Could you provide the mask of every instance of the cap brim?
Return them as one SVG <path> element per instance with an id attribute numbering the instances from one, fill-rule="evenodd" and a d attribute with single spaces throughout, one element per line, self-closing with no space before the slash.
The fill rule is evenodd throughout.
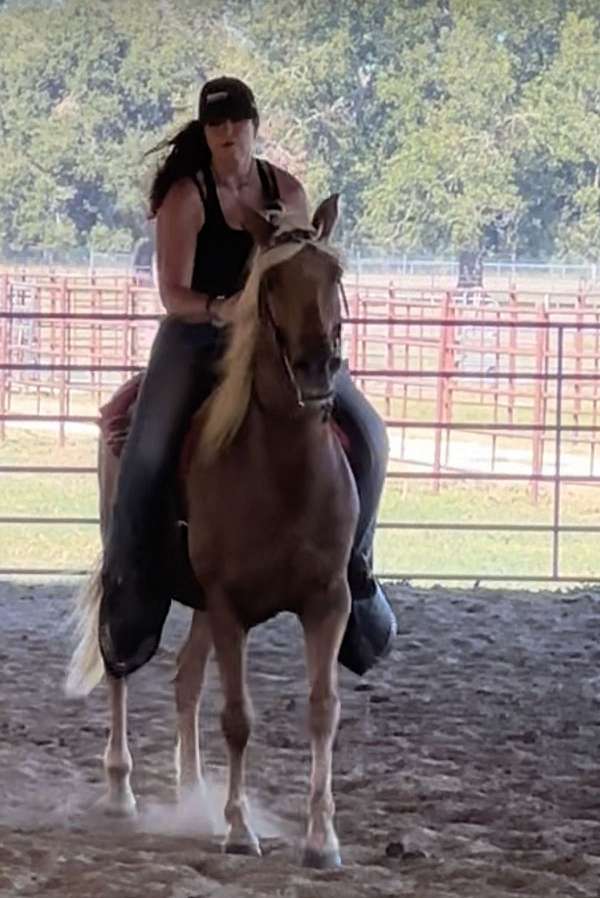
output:
<path id="1" fill-rule="evenodd" d="M 228 119 L 235 121 L 247 119 L 254 119 L 257 115 L 257 110 L 247 97 L 229 95 L 220 97 L 216 97 L 211 101 L 204 100 L 201 106 L 199 117 L 201 124 L 217 124 Z"/>

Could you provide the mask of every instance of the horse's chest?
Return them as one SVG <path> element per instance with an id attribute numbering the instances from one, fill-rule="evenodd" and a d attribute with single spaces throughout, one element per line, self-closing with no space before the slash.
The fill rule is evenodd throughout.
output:
<path id="1" fill-rule="evenodd" d="M 257 559 L 263 571 L 272 568 L 293 570 L 299 573 L 309 567 L 321 566 L 321 561 L 335 565 L 340 551 L 352 536 L 342 506 L 338 507 L 333 496 L 321 495 L 312 497 L 302 494 L 302 490 L 295 490 L 287 496 L 247 494 L 232 514 L 229 527 L 222 537 L 229 558 L 239 557 L 244 565 L 253 565 Z"/>
<path id="2" fill-rule="evenodd" d="M 271 543 L 252 553 L 248 553 L 243 560 L 238 556 L 237 564 L 228 559 L 224 586 L 236 609 L 240 619 L 250 626 L 268 618 L 282 610 L 301 613 L 307 601 L 318 595 L 327 596 L 330 587 L 346 564 L 344 546 L 319 544 L 290 531 L 286 538 Z"/>
<path id="3" fill-rule="evenodd" d="M 225 580 L 230 588 L 280 594 L 285 591 L 290 597 L 316 585 L 329 582 L 345 565 L 355 526 L 355 492 L 350 473 L 325 456 L 325 462 L 314 470 L 311 476 L 291 465 L 268 469 L 260 464 L 225 468 L 197 488 L 197 517 L 192 522 L 193 552 L 197 569 L 206 572 L 208 579 Z"/>

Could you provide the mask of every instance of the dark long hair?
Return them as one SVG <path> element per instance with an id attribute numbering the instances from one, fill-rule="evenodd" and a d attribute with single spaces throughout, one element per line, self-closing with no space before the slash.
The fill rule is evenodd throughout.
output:
<path id="1" fill-rule="evenodd" d="M 154 217 L 160 208 L 171 186 L 177 181 L 185 177 L 192 175 L 209 164 L 211 156 L 204 132 L 204 126 L 196 119 L 191 121 L 176 134 L 172 138 L 168 138 L 146 152 L 146 156 L 162 150 L 170 146 L 170 151 L 166 157 L 160 164 L 152 183 L 149 195 L 150 207 L 150 217 Z"/>

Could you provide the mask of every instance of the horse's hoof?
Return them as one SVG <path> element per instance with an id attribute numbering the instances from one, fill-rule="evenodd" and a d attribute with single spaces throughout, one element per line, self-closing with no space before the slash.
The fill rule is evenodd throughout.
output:
<path id="1" fill-rule="evenodd" d="M 124 799 L 117 801 L 106 796 L 99 800 L 96 805 L 97 809 L 105 816 L 110 818 L 123 819 L 133 818 L 137 816 L 138 812 L 136 798 L 132 795 Z"/>
<path id="2" fill-rule="evenodd" d="M 253 840 L 249 839 L 248 841 L 241 841 L 225 842 L 223 846 L 224 853 L 227 854 L 242 856 L 261 857 L 262 855 L 260 844 L 257 839 Z"/>
<path id="3" fill-rule="evenodd" d="M 320 851 L 307 847 L 304 850 L 302 862 L 303 866 L 320 870 L 329 870 L 341 867 L 341 858 L 339 850 L 335 849 L 327 851 Z"/>

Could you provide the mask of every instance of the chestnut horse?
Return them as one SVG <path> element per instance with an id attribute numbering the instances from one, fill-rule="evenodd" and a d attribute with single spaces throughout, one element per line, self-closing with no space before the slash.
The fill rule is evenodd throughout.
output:
<path id="1" fill-rule="evenodd" d="M 304 863 L 322 868 L 340 864 L 332 791 L 332 750 L 340 712 L 337 684 L 337 658 L 351 606 L 346 570 L 358 516 L 358 500 L 353 475 L 330 421 L 335 376 L 340 364 L 340 263 L 326 243 L 337 218 L 337 195 L 321 203 L 309 228 L 295 228 L 283 218 L 276 224 L 247 209 L 245 224 L 258 248 L 232 324 L 219 385 L 193 421 L 191 461 L 185 478 L 189 555 L 198 586 L 199 598 L 187 640 L 179 655 L 175 689 L 178 734 L 176 759 L 179 789 L 205 792 L 199 741 L 198 707 L 207 659 L 214 646 L 224 695 L 222 727 L 228 750 L 229 781 L 225 815 L 228 826 L 224 845 L 225 851 L 260 854 L 260 844 L 251 826 L 244 780 L 244 757 L 251 726 L 251 706 L 246 683 L 245 656 L 248 630 L 283 611 L 296 613 L 303 627 L 309 688 L 309 724 L 312 758 L 307 835 L 304 848 Z M 134 814 L 136 806 L 130 783 L 132 764 L 126 733 L 126 680 L 108 677 L 112 722 L 104 760 L 108 784 L 107 811 Z M 100 576 L 96 573 L 79 601 L 80 640 L 71 662 L 68 684 L 72 693 L 88 693 L 105 673 L 98 646 Z M 105 535 L 118 463 L 100 441 L 101 527 Z"/>

